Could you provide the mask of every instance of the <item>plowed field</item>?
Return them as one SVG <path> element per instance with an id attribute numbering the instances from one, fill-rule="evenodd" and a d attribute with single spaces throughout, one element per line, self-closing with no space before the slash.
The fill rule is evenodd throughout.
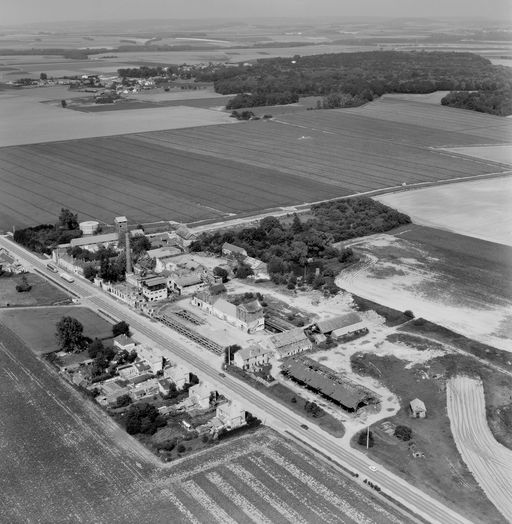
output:
<path id="1" fill-rule="evenodd" d="M 385 101 L 368 105 L 360 111 L 306 111 L 280 116 L 272 121 L 253 121 L 231 125 L 208 126 L 0 148 L 0 228 L 54 221 L 61 207 L 65 206 L 79 213 L 81 219 L 94 218 L 111 223 L 114 216 L 125 215 L 133 222 L 168 220 L 191 222 L 240 214 L 250 214 L 278 207 L 307 203 L 363 192 L 424 182 L 457 179 L 507 171 L 511 166 L 488 160 L 472 158 L 436 149 L 441 146 L 469 146 L 485 142 L 501 143 L 512 124 L 505 119 L 477 114 L 468 116 L 469 111 L 433 107 L 427 104 L 391 101 L 401 116 L 392 121 L 393 113 L 381 115 L 379 103 L 387 108 Z M 427 116 L 432 108 L 436 118 Z"/>
<path id="2" fill-rule="evenodd" d="M 0 467 L 0 521 L 8 523 L 35 522 L 66 523 L 70 522 L 141 523 L 196 522 L 205 523 L 248 522 L 335 523 L 392 523 L 405 522 L 394 511 L 381 506 L 369 491 L 364 490 L 304 451 L 267 430 L 224 442 L 205 452 L 164 466 L 101 411 L 84 399 L 30 352 L 12 333 L 0 326 L 0 441 L 2 448 Z"/>

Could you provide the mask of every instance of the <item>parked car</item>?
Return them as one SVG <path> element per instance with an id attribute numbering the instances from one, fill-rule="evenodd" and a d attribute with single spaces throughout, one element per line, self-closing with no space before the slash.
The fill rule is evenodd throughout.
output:
<path id="1" fill-rule="evenodd" d="M 301 424 L 301 428 L 306 429 L 304 430 L 308 430 L 309 429 L 308 425 L 304 424 Z"/>

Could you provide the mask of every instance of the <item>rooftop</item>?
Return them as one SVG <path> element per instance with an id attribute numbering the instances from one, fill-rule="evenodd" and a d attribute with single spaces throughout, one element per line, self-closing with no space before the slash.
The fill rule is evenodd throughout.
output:
<path id="1" fill-rule="evenodd" d="M 243 360 L 247 360 L 251 358 L 255 358 L 259 356 L 267 354 L 272 353 L 272 350 L 264 348 L 258 344 L 255 344 L 248 347 L 242 349 L 237 352 Z"/>
<path id="2" fill-rule="evenodd" d="M 171 257 L 183 253 L 179 248 L 172 246 L 165 246 L 158 248 L 149 250 L 147 253 L 151 258 L 162 258 Z"/>
<path id="3" fill-rule="evenodd" d="M 128 345 L 135 344 L 135 342 L 131 337 L 124 335 L 126 334 L 123 334 L 116 336 L 113 340 L 119 344 L 119 345 L 124 346 Z"/>
<path id="4" fill-rule="evenodd" d="M 247 255 L 247 253 L 245 249 L 236 245 L 225 242 L 222 247 L 222 250 L 229 250 L 229 251 L 245 255 Z"/>
<path id="5" fill-rule="evenodd" d="M 118 233 L 108 233 L 105 234 L 85 236 L 78 238 L 74 238 L 70 240 L 71 247 L 110 242 L 114 242 L 118 241 Z"/>
<path id="6" fill-rule="evenodd" d="M 304 332 L 304 328 L 297 328 L 291 330 L 276 334 L 271 337 L 271 341 L 276 348 L 282 347 L 291 344 L 299 342 L 307 338 Z"/>
<path id="7" fill-rule="evenodd" d="M 328 333 L 338 329 L 357 324 L 363 321 L 358 314 L 354 312 L 349 313 L 344 315 L 337 316 L 317 323 L 318 330 L 322 333 Z"/>
<path id="8" fill-rule="evenodd" d="M 262 310 L 262 306 L 260 304 L 258 300 L 253 300 L 244 304 L 240 304 L 238 307 L 239 309 L 244 310 L 248 313 L 256 313 Z"/>

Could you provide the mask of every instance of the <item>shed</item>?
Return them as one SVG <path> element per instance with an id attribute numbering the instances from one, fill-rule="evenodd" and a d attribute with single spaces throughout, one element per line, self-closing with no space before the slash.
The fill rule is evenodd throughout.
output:
<path id="1" fill-rule="evenodd" d="M 424 403 L 424 402 L 417 398 L 416 398 L 411 401 L 410 400 L 410 405 L 411 413 L 414 418 L 425 418 L 426 416 L 426 407 Z"/>

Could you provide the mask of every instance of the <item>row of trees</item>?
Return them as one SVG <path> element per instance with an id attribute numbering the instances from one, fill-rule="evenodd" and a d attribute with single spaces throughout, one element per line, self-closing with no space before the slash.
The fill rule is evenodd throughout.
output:
<path id="1" fill-rule="evenodd" d="M 236 95 L 234 98 L 230 99 L 226 105 L 226 109 L 237 109 L 241 108 L 263 106 L 282 105 L 294 103 L 298 102 L 299 98 L 299 94 L 288 92 L 269 93 L 257 92 L 252 94 L 245 93 Z"/>

